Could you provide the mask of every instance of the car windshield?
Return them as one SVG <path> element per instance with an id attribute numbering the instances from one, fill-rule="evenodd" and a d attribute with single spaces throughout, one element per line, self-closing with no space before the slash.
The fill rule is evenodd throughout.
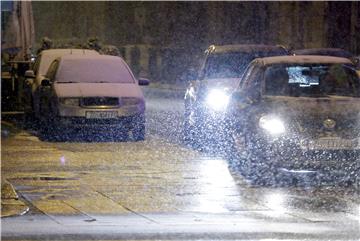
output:
<path id="1" fill-rule="evenodd" d="M 316 64 L 306 65 L 278 64 L 276 65 L 272 65 L 267 67 L 264 73 L 265 85 L 265 95 L 293 96 L 318 97 L 332 95 L 355 97 L 360 97 L 360 88 L 359 79 L 355 71 L 351 68 L 342 64 Z"/>
<path id="2" fill-rule="evenodd" d="M 240 78 L 242 75 L 245 69 L 254 57 L 252 54 L 244 53 L 220 53 L 218 54 L 213 54 L 208 57 L 205 68 L 205 78 L 208 79 L 231 78 Z"/>
<path id="3" fill-rule="evenodd" d="M 96 59 L 90 57 L 84 59 L 72 58 L 62 61 L 59 68 L 55 78 L 55 82 L 62 83 L 68 83 L 70 82 L 75 83 L 79 82 L 80 83 L 134 83 L 135 81 L 124 62 L 119 59 L 114 60 L 113 58 L 109 59 Z"/>
<path id="4" fill-rule="evenodd" d="M 39 71 L 39 75 L 45 76 L 49 67 L 54 60 L 62 56 L 71 54 L 72 55 L 76 55 L 74 54 L 81 55 L 85 55 L 83 54 L 90 55 L 97 55 L 99 54 L 95 51 L 91 50 L 77 49 L 60 49 L 56 50 L 50 50 L 52 51 L 41 55 L 41 59 L 39 59 L 39 66 L 35 69 Z"/>
<path id="5" fill-rule="evenodd" d="M 275 50 L 261 51 L 255 50 L 252 52 L 240 52 L 220 53 L 210 54 L 207 60 L 205 67 L 205 78 L 208 79 L 231 78 L 241 78 L 245 70 L 248 65 L 253 59 L 271 56 L 284 55 L 286 51 L 280 50 Z"/>

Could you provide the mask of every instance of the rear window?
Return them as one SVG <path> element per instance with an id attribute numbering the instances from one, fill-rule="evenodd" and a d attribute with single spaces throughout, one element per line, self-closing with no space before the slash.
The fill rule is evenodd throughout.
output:
<path id="1" fill-rule="evenodd" d="M 59 83 L 70 83 L 68 82 L 77 83 L 77 82 L 84 83 L 134 83 L 135 81 L 127 66 L 123 60 L 119 59 L 112 58 L 108 59 L 69 59 L 63 60 L 57 74 L 55 81 Z"/>

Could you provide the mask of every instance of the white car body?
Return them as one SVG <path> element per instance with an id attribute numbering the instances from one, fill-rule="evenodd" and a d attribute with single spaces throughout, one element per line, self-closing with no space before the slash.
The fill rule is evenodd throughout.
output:
<path id="1" fill-rule="evenodd" d="M 47 96 L 45 103 L 41 103 L 41 114 L 51 126 L 59 127 L 59 129 L 76 128 L 81 128 L 85 127 L 93 128 L 104 127 L 112 129 L 125 129 L 127 132 L 131 130 L 135 139 L 141 141 L 144 137 L 145 120 L 144 116 L 145 108 L 145 102 L 143 94 L 139 84 L 139 80 L 136 79 L 128 66 L 122 58 L 114 56 L 102 55 L 68 55 L 55 60 L 50 66 L 45 80 L 48 81 L 48 86 L 43 86 L 43 96 Z M 137 129 L 139 133 L 134 136 L 134 129 Z"/>
<path id="2" fill-rule="evenodd" d="M 36 60 L 34 64 L 33 70 L 35 78 L 29 82 L 31 86 L 30 85 L 31 90 L 32 106 L 31 105 L 32 110 L 36 117 L 39 117 L 39 88 L 43 79 L 44 79 L 50 65 L 54 60 L 60 57 L 67 55 L 99 55 L 99 53 L 94 50 L 84 49 L 50 49 L 48 50 L 43 50 L 39 55 Z"/>

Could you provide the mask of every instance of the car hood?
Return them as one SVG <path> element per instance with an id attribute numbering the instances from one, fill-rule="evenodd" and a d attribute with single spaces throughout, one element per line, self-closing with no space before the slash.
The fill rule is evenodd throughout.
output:
<path id="1" fill-rule="evenodd" d="M 360 98 L 347 97 L 341 96 L 333 96 L 317 98 L 303 97 L 282 97 L 278 96 L 274 97 L 273 96 L 264 97 L 263 102 L 266 107 L 270 112 L 277 113 L 287 116 L 302 116 L 304 117 L 309 115 L 312 116 L 316 115 L 327 116 L 352 116 L 356 115 L 360 117 Z"/>
<path id="2" fill-rule="evenodd" d="M 225 89 L 227 88 L 231 90 L 237 87 L 240 81 L 240 78 L 218 78 L 216 79 L 207 79 L 203 81 L 203 83 L 204 87 L 208 89 L 221 88 Z"/>
<path id="3" fill-rule="evenodd" d="M 116 97 L 134 97 L 143 98 L 143 94 L 141 88 L 136 84 L 130 84 L 108 83 L 55 83 L 54 86 L 55 92 L 58 97 L 97 97 L 101 96 Z"/>

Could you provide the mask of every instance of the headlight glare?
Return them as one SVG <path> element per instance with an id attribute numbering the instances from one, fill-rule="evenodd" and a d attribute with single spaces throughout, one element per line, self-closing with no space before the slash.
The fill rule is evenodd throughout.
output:
<path id="1" fill-rule="evenodd" d="M 225 110 L 229 102 L 229 95 L 225 94 L 227 93 L 221 90 L 215 89 L 209 92 L 206 98 L 206 104 L 212 109 L 216 111 Z"/>
<path id="2" fill-rule="evenodd" d="M 277 135 L 281 134 L 285 132 L 285 127 L 283 122 L 280 118 L 272 116 L 262 116 L 259 120 L 259 126 L 263 129 L 267 131 L 269 133 L 273 135 Z"/>

